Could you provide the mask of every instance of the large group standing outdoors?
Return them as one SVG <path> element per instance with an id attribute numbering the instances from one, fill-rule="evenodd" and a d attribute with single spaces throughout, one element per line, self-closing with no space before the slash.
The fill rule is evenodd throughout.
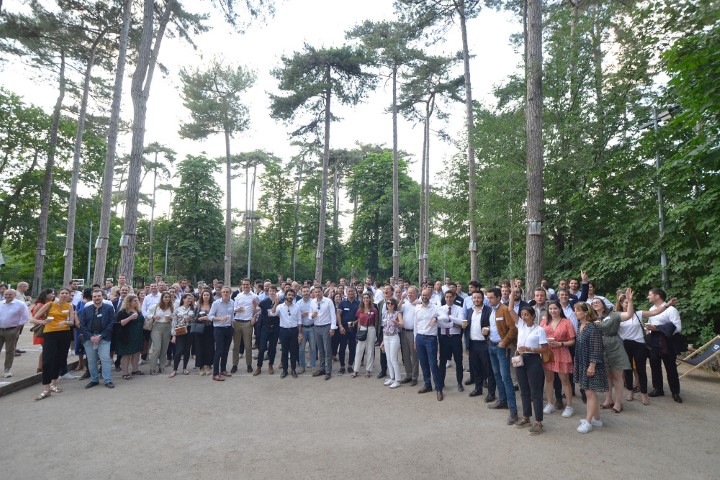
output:
<path id="1" fill-rule="evenodd" d="M 37 371 L 42 373 L 43 390 L 34 400 L 41 400 L 61 391 L 58 378 L 75 378 L 68 371 L 68 351 L 79 355 L 78 370 L 85 370 L 86 389 L 103 384 L 113 389 L 113 369 L 126 381 L 145 374 L 139 367 L 144 364 L 149 375 L 190 375 L 189 362 L 194 359 L 194 371 L 220 383 L 237 372 L 243 355 L 248 374 L 275 373 L 277 352 L 281 379 L 306 373 L 329 380 L 335 375 L 378 377 L 389 389 L 417 385 L 422 375 L 420 394 L 434 392 L 438 401 L 443 401 L 447 371 L 454 366 L 457 391 L 470 387 L 469 397 L 483 397 L 489 409 L 508 410 L 507 424 L 529 429 L 531 435 L 542 433 L 544 416 L 557 412 L 564 418 L 572 418 L 577 386 L 586 409 L 577 429 L 582 434 L 602 426 L 601 409 L 622 413 L 624 401 L 633 401 L 637 392 L 643 405 L 664 394 L 662 369 L 664 365 L 672 399 L 682 404 L 675 358 L 681 323 L 674 299 L 666 301 L 666 292 L 655 287 L 648 292 L 649 310 L 637 310 L 632 289 L 617 292 L 616 304 L 595 293 L 595 285 L 583 271 L 580 278 L 562 279 L 554 290 L 546 279 L 533 292 L 523 292 L 521 279 L 506 280 L 485 289 L 476 281 L 469 282 L 467 293 L 449 278 L 417 287 L 393 277 L 385 285 L 371 280 L 331 283 L 257 280 L 243 279 L 238 289 L 218 282 L 192 284 L 184 279 L 169 287 L 160 276 L 143 289 L 133 289 L 121 274 L 116 285 L 111 281 L 81 291 L 75 282 L 64 288 L 42 290 L 33 302 L 27 295 L 28 283 L 21 282 L 12 290 L 0 284 L 4 300 L 0 306 L 0 348 L 5 345 L 4 377 L 10 377 L 17 339 L 26 323 L 33 324 L 33 343 L 43 344 Z M 649 358 L 653 390 L 649 392 L 646 365 Z M 465 379 L 464 354 L 468 357 L 469 377 Z M 522 409 L 517 408 L 516 391 L 520 393 Z"/>

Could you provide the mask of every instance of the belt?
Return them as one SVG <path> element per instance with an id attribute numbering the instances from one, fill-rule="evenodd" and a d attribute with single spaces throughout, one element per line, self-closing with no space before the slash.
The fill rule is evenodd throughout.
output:
<path id="1" fill-rule="evenodd" d="M 308 325 L 303 324 L 302 327 L 305 328 L 311 328 L 315 325 L 312 324 L 308 324 Z"/>
<path id="2" fill-rule="evenodd" d="M 322 325 L 314 325 L 314 327 L 318 328 L 322 327 L 331 326 L 331 324 L 324 324 Z"/>
<path id="3" fill-rule="evenodd" d="M 403 328 L 404 331 L 412 332 L 415 330 L 411 328 L 410 329 L 406 328 Z"/>
<path id="4" fill-rule="evenodd" d="M 425 337 L 430 338 L 436 339 L 437 337 L 434 335 L 421 334 L 417 334 L 417 336 Z"/>
<path id="5" fill-rule="evenodd" d="M 240 323 L 247 323 L 251 321 L 252 320 L 239 320 L 235 319 L 234 321 Z"/>

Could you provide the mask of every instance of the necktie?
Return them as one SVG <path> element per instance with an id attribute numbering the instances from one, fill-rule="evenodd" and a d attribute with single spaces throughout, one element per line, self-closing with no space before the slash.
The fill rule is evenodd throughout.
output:
<path id="1" fill-rule="evenodd" d="M 445 327 L 445 335 L 450 335 L 450 328 Z M 451 312 L 451 307 L 449 304 L 448 309 L 448 316 L 450 316 Z"/>

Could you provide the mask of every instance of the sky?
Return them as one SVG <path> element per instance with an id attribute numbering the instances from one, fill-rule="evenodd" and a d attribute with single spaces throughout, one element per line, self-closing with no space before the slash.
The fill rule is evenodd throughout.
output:
<path id="1" fill-rule="evenodd" d="M 264 22 L 254 22 L 242 35 L 233 31 L 216 12 L 210 11 L 210 31 L 194 38 L 196 50 L 180 39 L 165 37 L 158 60 L 169 70 L 167 75 L 156 72 L 149 97 L 145 144 L 156 141 L 176 150 L 178 159 L 204 152 L 211 157 L 224 156 L 224 140 L 219 134 L 201 142 L 181 139 L 178 133 L 179 125 L 191 118 L 182 103 L 178 73 L 181 68 L 201 67 L 215 58 L 229 64 L 239 64 L 255 72 L 258 80 L 243 98 L 250 110 L 250 126 L 247 131 L 236 135 L 231 144 L 232 153 L 262 149 L 270 152 L 287 162 L 298 152 L 290 143 L 289 132 L 294 128 L 270 117 L 268 92 L 278 94 L 277 81 L 269 72 L 281 65 L 281 57 L 302 49 L 304 42 L 316 47 L 341 46 L 345 41 L 345 32 L 365 20 L 394 20 L 392 0 L 287 0 L 276 3 L 276 14 Z M 493 104 L 492 89 L 517 70 L 521 57 L 510 44 L 510 35 L 520 31 L 522 25 L 510 13 L 485 10 L 468 22 L 473 98 L 487 104 Z M 331 148 L 353 148 L 357 142 L 392 146 L 392 119 L 387 110 L 391 99 L 391 84 L 382 81 L 362 104 L 352 107 L 336 107 L 335 114 L 342 119 L 331 125 Z M 0 73 L 0 84 L 25 97 L 26 101 L 50 111 L 58 93 L 52 82 L 28 82 L 28 70 L 15 62 L 9 62 Z M 422 148 L 422 128 L 399 117 L 399 148 L 410 153 L 419 164 Z M 457 150 L 454 145 L 435 138 L 431 140 L 431 177 Z M 449 105 L 450 118 L 444 127 L 451 137 L 458 139 L 464 136 L 464 103 Z M 462 48 L 459 27 L 447 32 L 444 43 L 435 47 L 434 53 L 454 53 Z M 129 122 L 132 117 L 132 105 L 129 93 L 130 79 L 133 69 L 130 65 L 126 70 L 121 118 Z M 245 209 L 244 180 L 242 176 L 232 185 L 233 208 Z M 168 211 L 168 194 L 160 192 L 155 215 L 162 216 Z M 119 138 L 118 155 L 129 154 L 131 138 L 129 133 Z M 150 193 L 152 181 L 149 175 L 142 191 Z M 18 2 L 2 2 L 5 9 L 12 11 Z M 419 168 L 411 168 L 411 176 L 420 181 Z M 224 172 L 217 173 L 217 181 L 224 189 Z M 207 2 L 187 2 L 192 6 L 211 4 Z M 457 75 L 463 74 L 459 63 Z"/>

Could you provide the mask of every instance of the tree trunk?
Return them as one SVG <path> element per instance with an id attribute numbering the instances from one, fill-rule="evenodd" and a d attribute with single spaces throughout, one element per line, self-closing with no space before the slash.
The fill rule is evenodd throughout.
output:
<path id="1" fill-rule="evenodd" d="M 98 44 L 102 40 L 110 27 L 106 27 L 98 34 L 91 47 L 87 63 L 83 87 L 83 91 L 80 108 L 73 160 L 73 167 L 69 197 L 68 214 L 66 236 L 65 259 L 63 279 L 63 285 L 68 285 L 73 276 L 74 242 L 76 216 L 77 196 L 77 188 L 80 164 L 80 157 L 82 149 L 82 143 L 87 105 L 90 87 L 91 74 Z M 85 281 L 89 282 L 90 278 Z"/>
<path id="2" fill-rule="evenodd" d="M 101 214 L 94 272 L 93 277 L 93 283 L 101 284 L 105 276 L 107 256 L 109 244 L 109 234 L 112 209 L 112 197 L 116 147 L 119 128 L 121 99 L 129 31 L 132 11 L 132 0 L 126 0 L 124 8 L 122 29 L 119 41 L 119 48 L 117 65 L 107 142 L 107 148 L 103 179 Z M 128 282 L 132 285 L 132 278 L 127 278 Z"/>
<path id="3" fill-rule="evenodd" d="M 157 174 L 157 160 L 158 154 L 156 151 L 155 156 L 155 163 L 153 181 L 153 193 L 151 207 L 151 214 L 149 228 L 149 245 L 148 268 L 148 277 L 152 278 L 154 274 L 154 253 L 153 249 L 154 235 L 154 213 L 156 201 L 155 202 L 157 185 L 156 186 Z"/>
<path id="4" fill-rule="evenodd" d="M 231 256 L 232 229 L 231 220 L 232 211 L 231 206 L 231 172 L 232 174 L 230 147 L 230 132 L 225 130 L 226 169 L 226 201 L 225 224 L 225 244 L 224 267 L 224 285 L 231 286 L 231 269 L 232 265 Z"/>
<path id="5" fill-rule="evenodd" d="M 50 140 L 43 184 L 41 195 L 41 206 L 39 218 L 39 226 L 35 265 L 32 287 L 32 296 L 36 297 L 41 289 L 44 270 L 44 265 L 46 250 L 49 217 L 50 203 L 52 195 L 52 185 L 55 162 L 55 158 L 60 117 L 62 104 L 64 99 L 66 87 L 65 68 L 65 51 L 61 49 L 60 54 L 59 85 L 59 94 L 54 108 L 52 124 L 50 134 Z"/>
<path id="6" fill-rule="evenodd" d="M 392 103 L 393 143 L 393 251 L 392 255 L 393 261 L 393 276 L 396 280 L 400 277 L 399 270 L 399 199 L 398 184 L 399 180 L 398 153 L 398 137 L 397 114 L 397 75 L 398 67 L 394 65 L 392 73 L 392 92 L 393 96 Z"/>
<path id="7" fill-rule="evenodd" d="M 425 153 L 425 178 L 426 182 L 424 196 L 425 220 L 424 239 L 423 244 L 424 248 L 423 257 L 423 262 L 424 270 L 423 275 L 429 277 L 429 232 L 431 227 L 429 203 L 430 201 L 430 189 L 431 187 L 429 178 L 430 150 L 430 122 L 434 107 L 434 97 L 431 97 L 426 104 L 426 112 L 425 135 L 426 140 Z"/>
<path id="8" fill-rule="evenodd" d="M 425 205 L 426 199 L 425 193 L 427 186 L 426 168 L 428 140 L 427 131 L 427 124 L 429 120 L 426 109 L 426 116 L 423 127 L 423 143 L 421 169 L 421 181 L 420 204 L 420 218 L 418 246 L 418 285 L 422 287 L 423 278 L 425 274 L 425 261 L 424 257 L 425 247 L 425 232 L 427 219 L 425 215 L 426 213 Z"/>
<path id="9" fill-rule="evenodd" d="M 465 95 L 466 117 L 467 150 L 468 172 L 468 187 L 469 209 L 468 213 L 470 240 L 469 246 L 470 256 L 470 274 L 471 280 L 477 280 L 478 272 L 477 245 L 477 228 L 475 218 L 476 203 L 475 198 L 475 173 L 476 169 L 475 164 L 473 140 L 473 134 L 474 128 L 472 98 L 470 71 L 469 52 L 466 23 L 464 2 L 461 2 L 460 20 L 460 24 L 462 36 Z"/>
<path id="10" fill-rule="evenodd" d="M 153 46 L 153 34 L 154 2 L 150 0 L 145 0 L 145 8 L 141 41 L 138 51 L 137 67 L 132 78 L 131 94 L 134 108 L 131 151 L 128 178 L 126 208 L 120 264 L 120 273 L 126 275 L 127 279 L 132 279 L 134 271 L 138 213 L 139 193 L 141 185 L 142 163 L 144 148 L 145 125 L 148 100 L 155 66 L 160 46 L 176 0 L 169 0 L 160 19 Z"/>
<path id="11" fill-rule="evenodd" d="M 339 183 L 338 164 L 338 160 L 336 159 L 333 172 L 333 234 L 336 235 L 339 227 Z"/>
<path id="12" fill-rule="evenodd" d="M 528 185 L 527 198 L 527 219 L 528 225 L 526 245 L 526 291 L 530 291 L 539 286 L 544 271 L 543 254 L 543 239 L 542 230 L 544 197 L 543 184 L 542 108 L 542 0 L 528 0 L 528 15 L 527 70 L 527 102 L 526 107 L 527 137 L 527 181 Z"/>
<path id="13" fill-rule="evenodd" d="M 330 74 L 330 67 L 328 64 L 326 72 L 326 83 L 328 86 L 325 93 L 325 130 L 323 160 L 323 166 L 321 192 L 321 198 L 319 212 L 319 222 L 316 260 L 315 279 L 322 282 L 323 263 L 324 257 L 325 231 L 327 196 L 327 191 L 329 163 L 330 137 L 331 105 Z"/>

